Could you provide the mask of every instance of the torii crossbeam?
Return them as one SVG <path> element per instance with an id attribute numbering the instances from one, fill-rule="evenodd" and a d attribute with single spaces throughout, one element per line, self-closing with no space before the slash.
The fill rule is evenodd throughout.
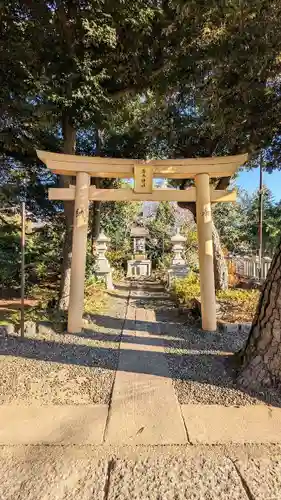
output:
<path id="1" fill-rule="evenodd" d="M 68 332 L 73 333 L 79 333 L 82 328 L 86 252 L 89 206 L 89 201 L 93 200 L 108 201 L 167 201 L 196 202 L 196 206 L 199 252 L 199 263 L 202 317 L 202 329 L 210 331 L 216 331 L 216 306 L 213 257 L 212 226 L 211 203 L 226 202 L 232 202 L 236 200 L 236 191 L 215 190 L 210 184 L 210 179 L 226 177 L 231 177 L 241 165 L 247 161 L 247 155 L 184 159 L 154 160 L 144 161 L 135 159 L 118 159 L 112 158 L 79 156 L 37 151 L 37 155 L 53 173 L 60 175 L 76 176 L 76 184 L 67 188 L 49 188 L 49 198 L 53 200 L 74 201 L 75 205 L 73 227 L 73 236 L 70 293 L 68 317 Z M 134 189 L 98 189 L 94 186 L 90 186 L 90 176 L 105 178 L 134 178 Z M 195 179 L 195 186 L 186 190 L 170 189 L 153 189 L 153 178 L 188 179 Z"/>

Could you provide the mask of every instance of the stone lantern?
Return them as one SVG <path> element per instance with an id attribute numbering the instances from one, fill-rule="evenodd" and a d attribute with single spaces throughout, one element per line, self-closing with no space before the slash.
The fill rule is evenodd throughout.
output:
<path id="1" fill-rule="evenodd" d="M 171 267 L 168 271 L 168 286 L 170 287 L 174 278 L 184 278 L 188 274 L 189 270 L 187 266 L 186 262 L 182 255 L 184 248 L 184 243 L 187 239 L 182 235 L 180 234 L 180 230 L 178 227 L 176 234 L 171 238 L 173 257 Z"/>
<path id="2" fill-rule="evenodd" d="M 95 274 L 105 280 L 107 290 L 113 290 L 112 274 L 112 270 L 108 261 L 105 254 L 107 250 L 108 243 L 110 242 L 110 238 L 106 236 L 102 230 L 96 241 L 96 245 L 97 257 L 95 264 Z"/>
<path id="3" fill-rule="evenodd" d="M 127 263 L 127 277 L 151 276 L 151 261 L 147 258 L 145 250 L 145 245 L 146 239 L 149 235 L 148 229 L 141 227 L 132 227 L 130 235 L 133 239 L 133 254 L 131 259 Z"/>

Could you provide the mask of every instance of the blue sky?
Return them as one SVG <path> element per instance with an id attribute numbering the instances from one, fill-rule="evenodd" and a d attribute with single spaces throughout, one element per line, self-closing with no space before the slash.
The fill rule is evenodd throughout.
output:
<path id="1" fill-rule="evenodd" d="M 240 172 L 236 181 L 237 186 L 242 188 L 251 193 L 258 189 L 259 185 L 259 169 L 258 168 L 248 171 L 242 171 Z M 281 200 L 281 170 L 279 171 L 275 171 L 271 174 L 264 172 L 263 177 L 263 182 L 272 192 L 276 202 Z"/>

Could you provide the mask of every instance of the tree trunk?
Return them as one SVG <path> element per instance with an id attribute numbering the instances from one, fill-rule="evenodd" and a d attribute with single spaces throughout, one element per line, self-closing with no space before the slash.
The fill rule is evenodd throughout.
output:
<path id="1" fill-rule="evenodd" d="M 66 311 L 68 309 L 69 301 L 71 268 L 72 246 L 73 220 L 74 212 L 74 202 L 72 201 L 64 202 L 65 230 L 64 243 L 62 257 L 61 276 L 59 296 L 59 309 Z M 76 132 L 68 116 L 65 114 L 62 125 L 64 142 L 63 149 L 63 153 L 68 154 L 75 154 L 76 136 Z M 72 177 L 70 176 L 60 176 L 59 183 L 60 187 L 69 187 Z"/>
<path id="2" fill-rule="evenodd" d="M 92 209 L 91 232 L 91 242 L 92 250 L 94 245 L 94 241 L 96 240 L 99 235 L 100 231 L 101 204 L 101 201 L 94 201 L 92 205 Z M 103 134 L 97 126 L 95 132 L 95 155 L 100 156 L 103 143 Z M 93 178 L 93 184 L 95 184 L 96 188 L 100 188 L 100 178 Z"/>
<path id="3" fill-rule="evenodd" d="M 212 221 L 212 233 L 213 241 L 214 263 L 214 268 L 215 286 L 216 290 L 224 290 L 228 289 L 228 270 L 225 258 L 221 246 L 219 234 L 215 225 Z"/>
<path id="4" fill-rule="evenodd" d="M 212 221 L 213 252 L 214 254 L 214 268 L 215 286 L 216 290 L 224 290 L 228 288 L 228 270 L 225 258 L 222 251 L 219 234 L 216 228 L 214 223 Z M 188 209 L 192 214 L 196 223 L 196 202 L 179 202 L 178 204 L 180 208 Z"/>
<path id="5" fill-rule="evenodd" d="M 94 201 L 92 205 L 92 209 L 91 228 L 91 245 L 92 251 L 94 248 L 94 243 L 97 238 L 98 238 L 100 231 L 100 227 L 101 207 L 101 201 Z M 100 188 L 100 179 L 95 177 L 94 182 L 96 188 Z"/>
<path id="6" fill-rule="evenodd" d="M 242 364 L 240 373 L 238 377 L 238 383 L 245 388 L 254 389 L 280 385 L 281 381 L 281 317 L 280 313 L 281 305 L 281 241 L 274 257 L 263 288 L 260 299 L 249 336 L 246 344 L 243 350 L 239 354 Z"/>
<path id="7" fill-rule="evenodd" d="M 92 238 L 93 242 L 98 238 L 100 231 L 100 226 L 101 206 L 101 202 L 99 201 L 97 201 L 93 203 L 93 207 L 92 214 L 93 214 L 92 219 Z"/>

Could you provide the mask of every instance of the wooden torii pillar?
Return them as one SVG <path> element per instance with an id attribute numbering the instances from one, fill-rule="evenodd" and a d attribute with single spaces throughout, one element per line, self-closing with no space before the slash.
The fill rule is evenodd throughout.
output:
<path id="1" fill-rule="evenodd" d="M 154 160 L 146 161 L 130 159 L 120 159 L 59 154 L 42 151 L 37 151 L 38 156 L 54 174 L 76 176 L 76 185 L 68 188 L 49 188 L 49 198 L 55 200 L 74 201 L 75 206 L 74 212 L 70 295 L 68 317 L 68 332 L 73 333 L 78 333 L 82 330 L 86 252 L 89 208 L 89 201 L 95 200 L 106 201 L 163 201 L 196 202 L 199 255 L 200 287 L 201 291 L 202 323 L 202 329 L 210 331 L 216 331 L 216 306 L 213 259 L 212 224 L 211 203 L 226 202 L 232 202 L 236 200 L 236 191 L 216 190 L 210 186 L 210 178 L 231 177 L 235 172 L 247 159 L 247 155 L 241 155 L 222 157 L 168 160 Z M 90 185 L 90 176 L 108 178 L 134 178 L 134 189 L 98 189 Z M 195 179 L 195 186 L 183 191 L 175 189 L 153 189 L 153 178 L 187 179 Z"/>

